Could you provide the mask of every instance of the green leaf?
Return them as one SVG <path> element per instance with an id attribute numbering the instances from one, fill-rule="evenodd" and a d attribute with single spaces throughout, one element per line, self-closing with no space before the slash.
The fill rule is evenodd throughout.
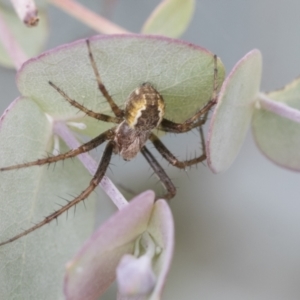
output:
<path id="1" fill-rule="evenodd" d="M 113 35 L 109 36 L 98 36 L 91 39 L 91 46 L 102 81 L 117 104 L 123 108 L 128 95 L 137 87 L 144 82 L 151 82 L 162 95 L 166 103 L 166 112 L 165 117 L 176 122 L 183 122 L 206 104 L 211 98 L 213 87 L 214 59 L 212 54 L 203 48 L 176 40 L 161 37 L 132 35 Z M 98 89 L 95 77 L 89 59 L 85 40 L 81 40 L 49 51 L 34 59 L 29 60 L 20 71 L 18 77 L 18 84 L 20 92 L 25 96 L 32 99 L 47 113 L 57 120 L 73 120 L 87 123 L 87 129 L 83 132 L 93 137 L 112 125 L 94 120 L 88 117 L 84 117 L 78 110 L 70 106 L 49 84 L 49 80 L 53 82 L 72 98 L 94 111 L 113 115 L 110 108 Z M 219 85 L 223 82 L 225 70 L 222 62 L 218 59 Z"/>
<path id="2" fill-rule="evenodd" d="M 231 164 L 237 155 L 240 149 L 246 135 L 254 109 L 255 100 L 256 100 L 260 85 L 262 68 L 262 58 L 259 50 L 252 50 L 241 59 L 235 66 L 224 82 L 220 92 L 218 102 L 211 121 L 209 130 L 207 146 L 208 164 L 212 171 L 216 173 L 226 170 Z"/>
<path id="3" fill-rule="evenodd" d="M 12 243 L 0 247 L 0 291 L 1 299 L 47 299 L 51 300 L 62 298 L 62 284 L 65 264 L 91 232 L 94 225 L 94 195 L 86 201 L 86 209 L 82 203 L 77 206 L 75 216 L 73 210 L 69 211 L 68 216 L 64 215 L 53 222 L 27 235 Z M 59 197 L 71 199 L 70 194 L 77 195 L 87 186 L 90 176 L 80 163 L 75 160 L 58 163 L 54 166 L 35 167 L 0 173 L 0 232 L 1 242 L 30 227 L 67 202 Z M 43 157 L 52 151 L 52 127 L 45 115 L 35 103 L 28 99 L 22 98 L 15 101 L 1 119 L 0 130 L 0 166 L 6 166 Z M 61 144 L 61 151 L 66 151 L 66 147 Z"/>
<path id="4" fill-rule="evenodd" d="M 256 142 L 261 151 L 270 159 L 279 165 L 293 170 L 300 171 L 300 123 L 284 117 L 275 112 L 269 111 L 262 106 L 261 108 L 255 110 L 252 123 L 253 134 Z M 274 104 L 284 104 L 299 111 L 300 109 L 300 78 L 298 78 L 282 89 L 267 94 L 268 98 L 274 101 Z"/>
<path id="5" fill-rule="evenodd" d="M 48 31 L 47 16 L 45 12 L 39 10 L 39 14 L 40 20 L 38 26 L 29 28 L 24 25 L 13 10 L 0 6 L 0 11 L 1 15 L 6 23 L 13 34 L 15 38 L 20 45 L 24 52 L 29 58 L 35 56 L 40 53 L 45 43 L 48 36 Z M 11 60 L 9 56 L 1 43 L 0 44 L 0 64 L 6 67 L 13 68 L 15 67 Z"/>
<path id="6" fill-rule="evenodd" d="M 142 33 L 147 34 L 157 34 L 175 38 L 181 36 L 184 32 L 188 26 L 192 18 L 195 7 L 195 0 L 184 0 L 186 1 L 178 0 L 165 0 L 160 3 L 149 17 L 145 23 L 142 29 Z"/>
<path id="7" fill-rule="evenodd" d="M 53 150 L 52 125 L 45 114 L 50 115 L 54 121 L 60 120 L 84 122 L 88 125 L 84 133 L 95 136 L 111 125 L 83 116 L 60 96 L 47 82 L 51 80 L 73 98 L 93 111 L 111 114 L 110 108 L 99 91 L 89 59 L 85 39 L 49 51 L 25 63 L 17 75 L 18 85 L 23 98 L 12 105 L 9 111 L 2 119 L 0 130 L 0 167 L 33 160 L 43 157 Z M 151 82 L 164 97 L 166 104 L 166 118 L 180 123 L 192 115 L 211 99 L 213 87 L 214 59 L 212 54 L 205 49 L 183 42 L 162 37 L 130 35 L 100 36 L 91 39 L 91 47 L 104 84 L 117 103 L 122 107 L 131 91 L 144 82 Z M 64 216 L 58 218 L 58 226 L 53 222 L 11 244 L 0 247 L 0 294 L 6 299 L 18 298 L 41 299 L 57 299 L 61 293 L 61 282 L 64 263 L 78 247 L 91 228 L 93 202 L 88 198 L 86 210 L 81 213 L 82 204 L 77 205 L 75 219 L 70 211 L 67 223 Z M 40 221 L 60 206 L 56 204 L 66 204 L 59 197 L 73 198 L 68 194 L 77 195 L 88 185 L 90 177 L 78 161 L 74 160 L 66 160 L 63 164 L 57 163 L 53 172 L 51 165 L 49 170 L 45 167 L 36 167 L 1 173 L 0 214 L 1 242 Z M 218 59 L 219 86 L 223 80 L 225 71 L 222 62 Z M 66 147 L 62 145 L 60 151 L 66 151 Z"/>

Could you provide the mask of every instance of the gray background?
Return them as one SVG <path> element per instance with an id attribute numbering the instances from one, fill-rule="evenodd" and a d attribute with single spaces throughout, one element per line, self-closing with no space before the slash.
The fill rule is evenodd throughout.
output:
<path id="1" fill-rule="evenodd" d="M 264 157 L 256 147 L 249 133 L 239 156 L 228 171 L 219 175 L 213 175 L 204 164 L 187 172 L 180 171 L 166 164 L 159 158 L 178 188 L 178 194 L 171 204 L 175 220 L 176 232 L 176 243 L 174 259 L 164 294 L 164 299 L 254 299 L 291 300 L 300 298 L 300 219 L 299 174 L 278 167 Z M 262 90 L 271 90 L 279 88 L 300 74 L 300 20 L 299 16 L 300 4 L 298 0 L 277 1 L 265 0 L 243 1 L 239 0 L 215 1 L 203 0 L 198 2 L 192 24 L 182 38 L 187 41 L 200 45 L 219 55 L 224 63 L 228 73 L 236 62 L 247 52 L 254 48 L 260 49 L 264 58 Z M 120 158 L 115 158 L 109 174 L 112 179 L 137 192 L 150 188 L 162 191 L 154 178 L 150 180 L 151 170 L 140 156 L 132 162 L 124 163 Z M 51 31 L 47 49 L 57 45 L 94 34 L 91 30 L 51 6 L 49 13 L 49 20 Z M 147 16 L 159 1 L 127 0 L 116 4 L 115 10 L 111 14 L 114 21 L 132 31 L 138 32 Z M 163 141 L 179 156 L 184 158 L 195 153 L 199 148 L 199 140 L 196 134 L 190 133 L 183 136 L 164 136 Z M 18 94 L 14 81 L 14 71 L 0 68 L 1 95 L 0 106 L 1 112 Z M 101 5 L 100 1 L 82 1 L 96 11 L 100 11 Z M 103 299 L 113 299 L 115 291 L 110 289 Z M 112 211 L 112 206 L 106 201 L 107 211 Z"/>

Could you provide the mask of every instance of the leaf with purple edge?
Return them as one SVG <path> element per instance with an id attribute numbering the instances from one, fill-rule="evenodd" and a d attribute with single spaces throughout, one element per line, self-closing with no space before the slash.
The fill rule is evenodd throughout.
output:
<path id="1" fill-rule="evenodd" d="M 166 279 L 168 273 L 170 268 L 173 255 L 174 245 L 174 223 L 172 213 L 168 204 L 165 200 L 158 200 L 155 204 L 151 219 L 149 224 L 147 230 L 155 240 L 156 244 L 158 245 L 162 252 L 158 255 L 153 267 L 155 273 L 157 277 L 157 282 L 153 292 L 148 299 L 151 300 L 160 299 Z"/>
<path id="2" fill-rule="evenodd" d="M 174 223 L 172 213 L 168 204 L 165 200 L 159 199 L 154 205 L 153 210 L 147 230 L 147 232 L 152 238 L 156 246 L 156 254 L 152 260 L 153 262 L 152 268 L 154 273 L 156 277 L 156 282 L 154 286 L 153 291 L 148 295 L 136 295 L 136 298 L 127 297 L 126 295 L 122 295 L 118 294 L 118 300 L 127 300 L 131 299 L 144 300 L 157 300 L 161 299 L 161 298 L 168 273 L 170 268 L 173 255 L 174 245 Z M 140 287 L 141 290 L 146 287 Z"/>
<path id="3" fill-rule="evenodd" d="M 60 299 L 62 295 L 63 266 L 67 260 L 90 234 L 94 226 L 94 194 L 89 199 L 87 206 L 79 205 L 76 209 L 76 217 L 70 212 L 67 219 L 65 214 L 58 221 L 58 225 L 54 222 L 12 243 L 0 247 L 0 299 L 30 299 L 34 300 L 43 299 Z M 40 221 L 60 206 L 65 204 L 66 200 L 60 197 L 70 197 L 68 193 L 79 194 L 86 185 L 90 177 L 88 173 L 78 161 L 66 161 L 62 163 L 57 163 L 54 169 L 48 170 L 47 166 L 30 168 L 0 173 L 0 236 L 3 241 L 19 233 Z M 0 167 L 31 160 L 44 156 L 52 145 L 52 131 L 51 124 L 35 102 L 29 99 L 19 98 L 13 102 L 0 119 Z M 66 147 L 61 143 L 61 151 L 66 151 Z"/>
<path id="4" fill-rule="evenodd" d="M 218 173 L 227 169 L 231 164 L 237 155 L 240 149 L 248 130 L 254 109 L 254 105 L 259 91 L 261 78 L 262 66 L 262 57 L 260 51 L 255 49 L 244 56 L 235 66 L 224 82 L 220 92 L 218 102 L 211 120 L 207 140 L 207 158 L 209 167 L 214 173 Z"/>
<path id="5" fill-rule="evenodd" d="M 134 198 L 130 203 L 107 220 L 91 237 L 84 245 L 75 257 L 68 263 L 66 272 L 64 289 L 66 298 L 68 300 L 84 299 L 88 300 L 97 299 L 107 288 L 111 284 L 115 277 L 115 271 L 120 259 L 125 253 L 133 253 L 135 241 L 147 228 L 153 207 L 155 194 L 151 191 L 147 191 Z"/>
<path id="6" fill-rule="evenodd" d="M 266 94 L 267 98 L 271 101 L 267 104 L 274 106 L 273 111 L 264 106 L 263 98 L 261 103 L 260 108 L 255 110 L 253 115 L 252 128 L 253 134 L 258 147 L 267 157 L 277 164 L 283 167 L 297 171 L 300 171 L 300 130 L 299 117 L 293 121 L 293 115 L 300 115 L 300 77 L 286 86 L 282 89 Z M 284 117 L 283 115 L 283 111 L 287 111 Z"/>
<path id="7" fill-rule="evenodd" d="M 213 54 L 203 48 L 177 40 L 159 36 L 125 35 L 111 35 L 109 36 L 97 36 L 90 38 L 92 50 L 103 82 L 117 104 L 123 107 L 128 95 L 143 82 L 151 82 L 163 96 L 167 107 L 165 117 L 176 122 L 182 122 L 191 116 L 208 102 L 212 96 L 213 86 L 214 63 Z M 86 123 L 87 129 L 82 132 L 91 136 L 95 136 L 112 125 L 89 118 L 71 106 L 49 85 L 49 79 L 57 85 L 72 98 L 83 104 L 93 111 L 111 114 L 110 108 L 98 89 L 93 71 L 90 64 L 85 40 L 81 40 L 56 48 L 26 62 L 18 74 L 18 86 L 21 93 L 37 102 L 42 109 L 56 120 L 76 121 Z M 218 82 L 220 86 L 224 79 L 224 67 L 220 59 L 218 59 Z"/>

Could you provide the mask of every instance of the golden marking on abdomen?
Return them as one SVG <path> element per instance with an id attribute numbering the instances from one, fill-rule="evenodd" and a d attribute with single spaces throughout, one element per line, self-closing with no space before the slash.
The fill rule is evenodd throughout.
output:
<path id="1" fill-rule="evenodd" d="M 126 103 L 125 110 L 125 119 L 128 125 L 132 128 L 143 130 L 151 130 L 159 125 L 163 117 L 164 113 L 164 102 L 162 96 L 149 83 L 145 83 L 131 93 Z"/>
<path id="2" fill-rule="evenodd" d="M 142 114 L 142 111 L 146 109 L 147 106 L 146 105 L 147 102 L 144 96 L 143 94 L 143 96 L 135 99 L 135 101 L 130 101 L 132 102 L 128 103 L 128 110 L 126 111 L 126 115 L 125 117 L 128 124 L 132 128 L 137 124 L 138 120 Z M 135 94 L 137 95 L 141 94 L 135 91 Z"/>

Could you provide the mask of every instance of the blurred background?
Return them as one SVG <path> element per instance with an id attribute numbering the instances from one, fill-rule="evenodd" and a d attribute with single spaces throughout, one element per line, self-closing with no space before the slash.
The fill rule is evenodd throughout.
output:
<path id="1" fill-rule="evenodd" d="M 205 164 L 185 172 L 169 166 L 155 153 L 178 188 L 177 196 L 171 202 L 176 228 L 176 243 L 173 263 L 166 286 L 163 299 L 200 299 L 213 300 L 218 299 L 295 300 L 300 298 L 300 174 L 278 167 L 264 157 L 257 148 L 250 131 L 237 159 L 228 171 L 217 175 L 213 174 Z M 182 39 L 204 47 L 221 57 L 228 74 L 236 62 L 249 51 L 254 48 L 259 48 L 263 56 L 263 77 L 261 90 L 265 91 L 278 89 L 300 75 L 300 2 L 296 0 L 279 1 L 269 0 L 261 1 L 257 0 L 247 1 L 233 0 L 222 1 L 198 0 L 193 20 Z M 133 0 L 119 1 L 109 5 L 103 5 L 100 0 L 86 0 L 80 2 L 97 12 L 106 11 L 113 21 L 131 31 L 138 32 L 147 17 L 160 1 Z M 134 161 L 127 163 L 115 156 L 109 175 L 112 180 L 123 185 L 137 193 L 150 188 L 163 192 L 157 180 L 151 176 L 152 172 L 142 157 L 138 156 Z M 54 7 L 49 7 L 49 25 L 51 29 L 46 49 L 96 33 Z M 199 136 L 195 132 L 177 136 L 164 136 L 163 141 L 175 154 L 184 159 L 199 152 Z M 0 107 L 1 113 L 18 94 L 14 79 L 16 72 L 0 67 L 1 97 Z M 109 201 L 99 192 L 101 210 L 105 209 L 110 214 L 113 208 Z M 114 299 L 115 290 L 111 288 L 102 299 Z"/>

